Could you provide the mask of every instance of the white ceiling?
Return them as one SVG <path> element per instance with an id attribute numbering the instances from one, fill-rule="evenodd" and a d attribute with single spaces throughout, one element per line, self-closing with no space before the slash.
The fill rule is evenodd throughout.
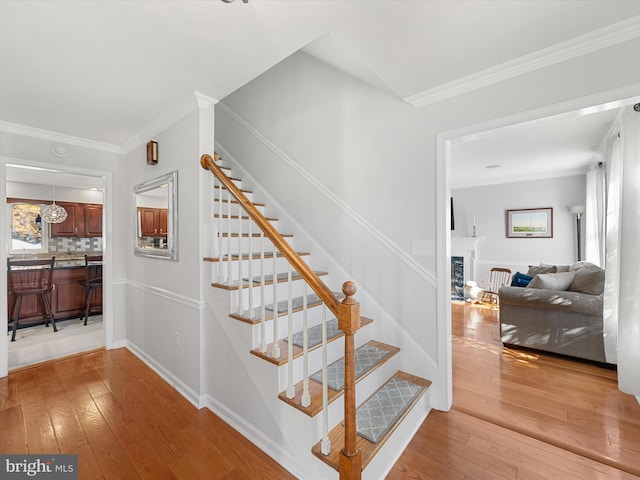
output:
<path id="1" fill-rule="evenodd" d="M 44 130 L 120 148 L 137 137 L 144 129 L 196 91 L 219 100 L 293 53 L 328 33 L 345 49 L 337 53 L 319 41 L 308 47 L 307 52 L 354 74 L 418 107 L 458 88 L 470 88 L 491 74 L 511 75 L 511 66 L 527 64 L 528 60 L 552 57 L 547 52 L 565 51 L 596 34 L 602 49 L 614 38 L 640 37 L 640 1 L 593 0 L 546 1 L 458 0 L 334 0 L 251 0 L 246 4 L 238 0 L 230 4 L 217 0 L 200 1 L 4 0 L 0 2 L 0 129 L 10 130 L 17 125 Z M 572 129 L 570 147 L 578 152 L 593 148 L 593 138 L 582 145 L 568 121 L 553 127 Z M 515 137 L 504 142 L 502 156 L 508 157 L 507 144 L 522 146 L 522 138 Z M 606 119 L 593 120 L 588 128 L 594 129 Z M 476 157 L 473 161 L 479 164 L 489 159 Z M 529 143 L 530 162 L 535 144 Z M 523 140 L 533 142 L 533 133 Z"/>

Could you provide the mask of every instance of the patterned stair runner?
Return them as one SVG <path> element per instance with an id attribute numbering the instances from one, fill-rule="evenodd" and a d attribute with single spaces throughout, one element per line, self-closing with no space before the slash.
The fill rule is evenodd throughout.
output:
<path id="1" fill-rule="evenodd" d="M 307 295 L 307 307 L 315 306 L 322 303 L 319 297 L 315 294 Z M 303 297 L 297 297 L 292 299 L 292 310 L 301 309 L 303 306 Z M 277 308 L 278 313 L 286 313 L 288 310 L 288 300 L 278 301 Z M 336 297 L 340 299 L 345 297 L 343 293 L 333 292 Z M 274 311 L 273 304 L 270 304 L 264 308 L 269 311 Z"/>
<path id="2" fill-rule="evenodd" d="M 278 282 L 285 282 L 288 278 L 288 273 L 279 273 L 276 277 Z M 269 274 L 264 276 L 265 283 L 273 283 L 273 274 Z M 298 280 L 302 277 L 296 272 L 292 272 L 292 280 Z M 252 278 L 255 285 L 260 285 L 261 278 L 258 276 Z M 326 274 L 326 272 L 314 271 L 317 275 L 322 275 Z M 249 277 L 243 278 L 243 282 L 249 283 Z"/>
<path id="3" fill-rule="evenodd" d="M 371 442 L 376 443 L 389 429 L 403 413 L 412 402 L 415 397 L 420 394 L 422 387 L 406 380 L 394 377 L 356 409 L 356 426 L 358 434 Z"/>
<path id="4" fill-rule="evenodd" d="M 370 344 L 367 344 L 355 350 L 355 374 L 356 380 L 374 367 L 386 356 L 390 353 L 389 351 Z M 327 367 L 327 376 L 329 388 L 340 392 L 344 387 L 344 359 L 340 359 Z M 309 377 L 322 385 L 322 371 L 319 371 Z"/>
<path id="5" fill-rule="evenodd" d="M 308 348 L 314 347 L 322 342 L 322 325 L 320 324 L 308 329 Z M 338 322 L 336 318 L 327 322 L 327 341 L 329 341 L 342 332 L 338 328 Z M 303 332 L 298 332 L 292 335 L 292 343 L 298 347 L 303 348 Z M 288 341 L 285 337 L 284 342 Z"/>

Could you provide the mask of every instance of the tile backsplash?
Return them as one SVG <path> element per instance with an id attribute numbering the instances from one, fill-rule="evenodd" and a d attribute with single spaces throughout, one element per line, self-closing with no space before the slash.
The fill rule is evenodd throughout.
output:
<path id="1" fill-rule="evenodd" d="M 102 252 L 102 246 L 103 242 L 101 237 L 89 238 L 63 237 L 48 238 L 48 248 L 49 252 Z"/>

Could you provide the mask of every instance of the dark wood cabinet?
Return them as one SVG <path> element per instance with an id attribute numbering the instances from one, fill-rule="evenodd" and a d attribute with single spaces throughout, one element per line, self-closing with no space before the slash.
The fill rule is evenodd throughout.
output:
<path id="1" fill-rule="evenodd" d="M 88 204 L 84 206 L 84 226 L 85 224 L 84 232 L 86 237 L 101 237 L 103 232 L 102 214 L 103 210 L 102 205 L 94 205 Z"/>
<path id="2" fill-rule="evenodd" d="M 65 209 L 67 213 L 67 218 L 62 223 L 54 223 L 50 225 L 50 237 L 80 237 L 84 230 L 84 209 L 81 204 L 62 202 L 57 202 L 57 204 Z"/>
<path id="3" fill-rule="evenodd" d="M 138 207 L 138 211 L 140 224 L 140 237 L 156 237 L 167 236 L 168 224 L 168 210 L 166 209 L 142 207 Z"/>
<path id="4" fill-rule="evenodd" d="M 68 215 L 66 220 L 62 223 L 50 225 L 50 237 L 98 237 L 102 236 L 102 205 L 62 202 L 56 202 L 66 210 Z"/>
<path id="5" fill-rule="evenodd" d="M 85 306 L 85 283 L 86 275 L 84 267 L 72 267 L 70 268 L 55 268 L 53 274 L 53 288 L 50 299 L 53 315 L 56 320 L 79 317 L 84 316 Z M 42 308 L 39 297 L 35 295 L 27 295 L 23 299 L 20 311 L 20 322 L 38 322 L 42 317 Z M 91 312 L 102 312 L 102 287 L 94 289 L 91 304 Z M 15 299 L 9 295 L 8 310 L 8 315 L 11 315 L 11 310 Z"/>

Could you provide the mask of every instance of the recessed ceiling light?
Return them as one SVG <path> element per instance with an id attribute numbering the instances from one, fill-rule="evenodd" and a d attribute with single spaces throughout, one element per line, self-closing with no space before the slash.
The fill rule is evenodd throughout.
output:
<path id="1" fill-rule="evenodd" d="M 499 168 L 502 166 L 498 164 L 491 164 L 493 165 L 488 165 L 484 168 L 490 169 L 494 169 Z"/>

